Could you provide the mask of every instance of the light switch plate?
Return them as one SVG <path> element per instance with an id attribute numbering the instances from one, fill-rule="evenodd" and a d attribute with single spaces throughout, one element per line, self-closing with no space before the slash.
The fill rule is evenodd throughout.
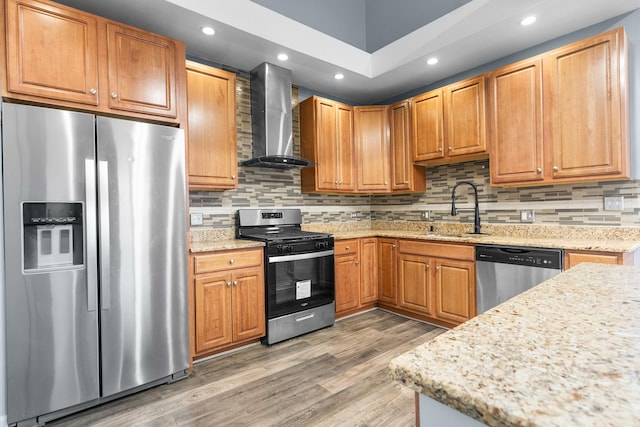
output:
<path id="1" fill-rule="evenodd" d="M 614 196 L 610 197 L 604 197 L 604 210 L 607 211 L 620 211 L 624 210 L 624 197 L 622 196 Z"/>
<path id="2" fill-rule="evenodd" d="M 521 210 L 520 215 L 521 213 L 521 217 L 520 219 L 522 223 L 533 223 L 535 220 L 535 211 L 533 210 Z"/>
<path id="3" fill-rule="evenodd" d="M 192 226 L 203 225 L 203 213 L 191 213 L 190 216 L 190 223 Z"/>

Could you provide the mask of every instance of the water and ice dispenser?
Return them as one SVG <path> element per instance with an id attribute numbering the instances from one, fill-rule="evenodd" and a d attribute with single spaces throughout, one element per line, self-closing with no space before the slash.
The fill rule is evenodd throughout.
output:
<path id="1" fill-rule="evenodd" d="M 43 202 L 24 202 L 22 206 L 23 220 L 23 237 L 24 241 L 23 268 L 25 272 L 35 272 L 42 269 L 57 269 L 83 265 L 83 203 Z"/>

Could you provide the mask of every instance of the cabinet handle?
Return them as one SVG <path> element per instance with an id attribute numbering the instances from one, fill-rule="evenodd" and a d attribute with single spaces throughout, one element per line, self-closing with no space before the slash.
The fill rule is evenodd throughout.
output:
<path id="1" fill-rule="evenodd" d="M 392 247 L 393 249 L 397 248 L 397 245 L 393 244 Z"/>
<path id="2" fill-rule="evenodd" d="M 542 173 L 542 168 L 537 168 L 536 171 L 539 175 L 540 174 Z"/>
<path id="3" fill-rule="evenodd" d="M 228 281 L 227 283 L 227 287 L 230 287 L 232 283 L 230 282 L 232 281 Z"/>
<path id="4" fill-rule="evenodd" d="M 97 90 L 95 88 L 91 88 L 90 91 L 90 93 L 94 95 L 97 94 Z"/>
<path id="5" fill-rule="evenodd" d="M 234 259 L 230 259 L 229 262 L 229 264 L 233 265 L 235 262 L 235 260 Z"/>
<path id="6" fill-rule="evenodd" d="M 557 166 L 553 166 L 553 170 L 554 172 L 558 172 L 558 170 L 559 170 Z"/>
<path id="7" fill-rule="evenodd" d="M 438 148 L 438 152 L 442 152 L 444 150 L 442 148 Z"/>
<path id="8" fill-rule="evenodd" d="M 453 149 L 450 145 L 448 148 L 448 151 L 452 151 Z"/>
<path id="9" fill-rule="evenodd" d="M 409 184 L 409 181 L 404 181 L 404 184 Z"/>
<path id="10" fill-rule="evenodd" d="M 238 286 L 238 281 L 237 280 L 233 282 L 234 287 L 235 286 Z"/>
<path id="11" fill-rule="evenodd" d="M 385 181 L 384 184 L 386 187 L 388 185 L 388 181 Z"/>
<path id="12" fill-rule="evenodd" d="M 440 266 L 436 266 L 436 271 L 439 271 L 440 270 Z"/>
<path id="13" fill-rule="evenodd" d="M 232 175 L 231 178 L 234 179 L 236 178 L 236 175 Z"/>
<path id="14" fill-rule="evenodd" d="M 349 250 L 350 248 L 350 246 L 346 246 L 345 249 L 345 250 Z"/>
<path id="15" fill-rule="evenodd" d="M 425 269 L 429 269 L 430 267 L 430 265 L 429 264 L 425 264 Z"/>
<path id="16" fill-rule="evenodd" d="M 356 260 L 355 263 L 355 265 L 359 265 L 359 261 Z"/>
<path id="17" fill-rule="evenodd" d="M 112 91 L 111 96 L 113 99 L 117 98 L 117 95 L 114 91 L 113 93 Z"/>

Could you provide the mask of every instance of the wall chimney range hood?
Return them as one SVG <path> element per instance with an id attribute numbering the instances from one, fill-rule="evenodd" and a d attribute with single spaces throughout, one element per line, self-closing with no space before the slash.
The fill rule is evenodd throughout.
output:
<path id="1" fill-rule="evenodd" d="M 299 158 L 293 156 L 291 71 L 268 63 L 263 63 L 252 70 L 250 75 L 253 147 L 253 158 L 241 163 L 246 166 L 264 167 L 282 169 L 289 169 L 308 166 L 312 164 L 310 161 Z"/>

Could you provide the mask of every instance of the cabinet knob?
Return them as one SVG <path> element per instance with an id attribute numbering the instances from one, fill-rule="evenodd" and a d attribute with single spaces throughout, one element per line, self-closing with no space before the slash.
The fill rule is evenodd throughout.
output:
<path id="1" fill-rule="evenodd" d="M 429 264 L 425 264 L 425 269 L 429 269 L 430 267 L 430 265 Z"/>
<path id="2" fill-rule="evenodd" d="M 355 263 L 355 265 L 359 265 L 359 261 L 356 260 Z"/>
<path id="3" fill-rule="evenodd" d="M 236 175 L 232 175 L 231 178 L 234 179 L 236 178 Z"/>
<path id="4" fill-rule="evenodd" d="M 349 250 L 350 248 L 350 246 L 346 246 L 345 249 L 345 250 Z"/>
<path id="5" fill-rule="evenodd" d="M 113 93 L 112 91 L 111 96 L 113 99 L 117 98 L 117 95 L 114 91 Z"/>
<path id="6" fill-rule="evenodd" d="M 536 171 L 539 175 L 540 174 L 542 173 L 542 168 L 537 168 Z"/>
<path id="7" fill-rule="evenodd" d="M 553 170 L 554 172 L 558 172 L 559 168 L 557 166 L 553 166 Z"/>
<path id="8" fill-rule="evenodd" d="M 95 88 L 91 88 L 90 91 L 90 93 L 94 95 L 97 94 L 97 90 Z"/>
<path id="9" fill-rule="evenodd" d="M 452 151 L 453 149 L 450 145 L 448 148 L 448 151 Z"/>
<path id="10" fill-rule="evenodd" d="M 232 283 L 230 282 L 232 281 L 228 281 L 227 283 L 227 287 L 230 287 Z"/>
<path id="11" fill-rule="evenodd" d="M 384 184 L 386 187 L 388 185 L 388 181 L 385 181 Z"/>
<path id="12" fill-rule="evenodd" d="M 237 280 L 233 282 L 234 287 L 235 286 L 238 286 L 238 281 Z"/>
<path id="13" fill-rule="evenodd" d="M 440 266 L 436 266 L 436 271 L 439 271 L 440 270 Z"/>
<path id="14" fill-rule="evenodd" d="M 404 181 L 404 184 L 409 184 L 409 181 Z"/>
<path id="15" fill-rule="evenodd" d="M 438 152 L 442 152 L 444 150 L 442 148 L 438 148 Z"/>
<path id="16" fill-rule="evenodd" d="M 234 259 L 230 259 L 229 262 L 229 264 L 233 265 L 235 262 L 235 260 Z"/>
<path id="17" fill-rule="evenodd" d="M 392 248 L 396 249 L 394 248 L 397 248 L 397 245 L 393 244 L 392 247 Z"/>

